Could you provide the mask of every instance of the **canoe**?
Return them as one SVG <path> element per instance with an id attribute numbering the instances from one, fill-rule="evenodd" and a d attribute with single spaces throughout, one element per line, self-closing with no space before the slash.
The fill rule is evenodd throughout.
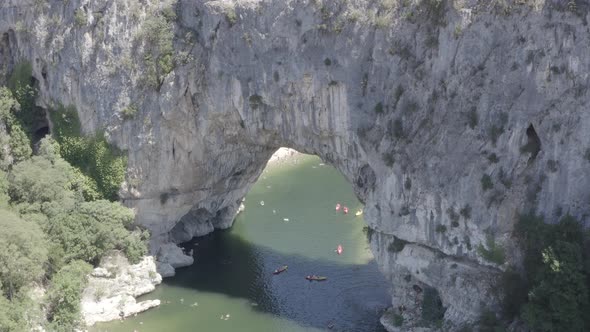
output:
<path id="1" fill-rule="evenodd" d="M 287 270 L 288 266 L 286 265 L 284 266 L 283 266 L 278 269 L 274 270 L 273 274 L 277 275 L 278 274 L 279 274 Z"/>
<path id="2" fill-rule="evenodd" d="M 311 276 L 306 276 L 305 279 L 311 281 L 323 281 L 327 280 L 327 277 L 321 276 L 317 276 L 313 275 Z"/>

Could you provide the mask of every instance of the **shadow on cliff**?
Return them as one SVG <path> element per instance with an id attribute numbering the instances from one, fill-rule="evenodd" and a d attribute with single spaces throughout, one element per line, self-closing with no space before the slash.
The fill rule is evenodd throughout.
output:
<path id="1" fill-rule="evenodd" d="M 324 260 L 312 260 L 302 256 L 279 253 L 269 248 L 250 244 L 227 231 L 217 231 L 207 236 L 198 238 L 182 245 L 188 250 L 194 249 L 195 264 L 189 267 L 177 270 L 177 277 L 165 279 L 165 284 L 246 299 L 252 304 L 254 310 L 292 320 L 302 326 L 324 329 L 333 322 L 335 331 L 384 331 L 378 321 L 382 310 L 388 306 L 390 300 L 384 277 L 380 274 L 374 261 L 360 265 L 346 265 Z M 329 276 L 328 282 L 309 282 L 303 278 L 311 273 Z M 284 264 L 289 264 L 288 270 L 280 275 L 273 275 L 271 271 Z"/>

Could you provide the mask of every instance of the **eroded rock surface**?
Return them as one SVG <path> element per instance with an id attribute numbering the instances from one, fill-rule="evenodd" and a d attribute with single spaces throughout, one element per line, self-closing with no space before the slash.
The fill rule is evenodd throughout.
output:
<path id="1" fill-rule="evenodd" d="M 150 256 L 145 257 L 137 264 L 130 264 L 125 256 L 117 251 L 108 256 L 104 257 L 88 278 L 88 283 L 82 295 L 81 313 L 86 325 L 91 326 L 98 322 L 105 322 L 131 316 L 160 305 L 160 300 L 148 300 L 137 302 L 135 298 L 154 290 L 156 285 L 161 284 L 162 278 L 156 271 L 156 266 L 154 258 Z"/>
<path id="2" fill-rule="evenodd" d="M 590 38 L 587 3 L 578 0 L 573 8 L 565 0 L 489 1 L 485 0 L 337 1 L 278 0 L 196 1 L 75 0 L 65 1 L 8 0 L 0 4 L 0 26 L 3 69 L 25 59 L 31 60 L 40 91 L 39 104 L 46 107 L 59 103 L 76 106 L 86 133 L 102 131 L 129 156 L 128 176 L 120 194 L 126 204 L 137 210 L 137 222 L 152 231 L 154 254 L 162 243 L 183 241 L 210 231 L 230 227 L 241 200 L 262 171 L 273 151 L 282 146 L 319 156 L 342 172 L 365 205 L 365 221 L 375 230 L 370 243 L 382 271 L 392 282 L 394 308 L 405 308 L 405 323 L 419 319 L 420 299 L 415 287 L 436 289 L 446 310 L 443 317 L 452 325 L 475 321 L 482 309 L 497 309 L 499 297 L 494 284 L 503 268 L 520 260 L 512 232 L 516 214 L 531 209 L 549 218 L 568 213 L 580 218 L 588 213 L 590 198 L 589 156 L 590 139 L 588 101 Z M 177 14 L 172 24 L 175 65 L 170 72 L 158 73 L 157 86 L 145 84 L 152 75 L 145 26 L 167 7 Z M 486 261 L 479 253 L 491 245 L 504 248 L 507 263 Z M 131 104 L 139 110 L 130 120 L 120 112 Z M 396 238 L 404 241 L 403 249 L 390 245 Z"/>

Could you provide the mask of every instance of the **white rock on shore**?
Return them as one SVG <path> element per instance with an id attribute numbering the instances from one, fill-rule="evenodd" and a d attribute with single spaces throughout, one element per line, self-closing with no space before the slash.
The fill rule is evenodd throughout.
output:
<path id="1" fill-rule="evenodd" d="M 89 275 L 88 284 L 83 293 L 81 307 L 82 315 L 86 325 L 91 326 L 98 322 L 104 322 L 118 319 L 122 316 L 127 317 L 160 305 L 160 300 L 150 300 L 137 302 L 135 297 L 154 291 L 156 285 L 161 283 L 162 277 L 156 271 L 155 259 L 151 256 L 144 257 L 140 263 L 131 265 L 125 256 L 119 252 L 114 252 L 102 260 L 99 266 Z"/>

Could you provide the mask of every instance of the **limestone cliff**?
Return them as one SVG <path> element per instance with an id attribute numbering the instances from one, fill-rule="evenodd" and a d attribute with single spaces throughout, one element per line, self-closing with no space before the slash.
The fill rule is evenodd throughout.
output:
<path id="1" fill-rule="evenodd" d="M 137 222 L 152 231 L 154 253 L 162 242 L 178 242 L 230 225 L 242 198 L 256 180 L 274 150 L 283 146 L 318 155 L 341 171 L 365 205 L 365 217 L 372 230 L 371 245 L 384 274 L 393 282 L 392 305 L 406 309 L 409 325 L 419 315 L 421 290 L 433 286 L 440 294 L 448 323 L 473 322 L 483 308 L 497 309 L 498 297 L 494 284 L 502 269 L 520 259 L 511 235 L 516 213 L 531 209 L 548 217 L 569 213 L 581 218 L 589 212 L 590 113 L 585 111 L 588 106 L 590 35 L 587 23 L 589 5 L 584 1 L 548 0 L 385 0 L 381 1 L 291 0 L 181 0 L 177 2 L 148 0 L 4 0 L 0 6 L 0 70 L 7 72 L 18 60 L 31 60 L 40 93 L 39 105 L 49 108 L 57 103 L 76 106 L 86 133 L 103 130 L 110 140 L 129 153 L 128 177 L 120 192 L 125 203 L 137 210 Z M 507 255 L 504 265 L 482 259 L 481 252 L 491 247 L 502 248 Z"/>

